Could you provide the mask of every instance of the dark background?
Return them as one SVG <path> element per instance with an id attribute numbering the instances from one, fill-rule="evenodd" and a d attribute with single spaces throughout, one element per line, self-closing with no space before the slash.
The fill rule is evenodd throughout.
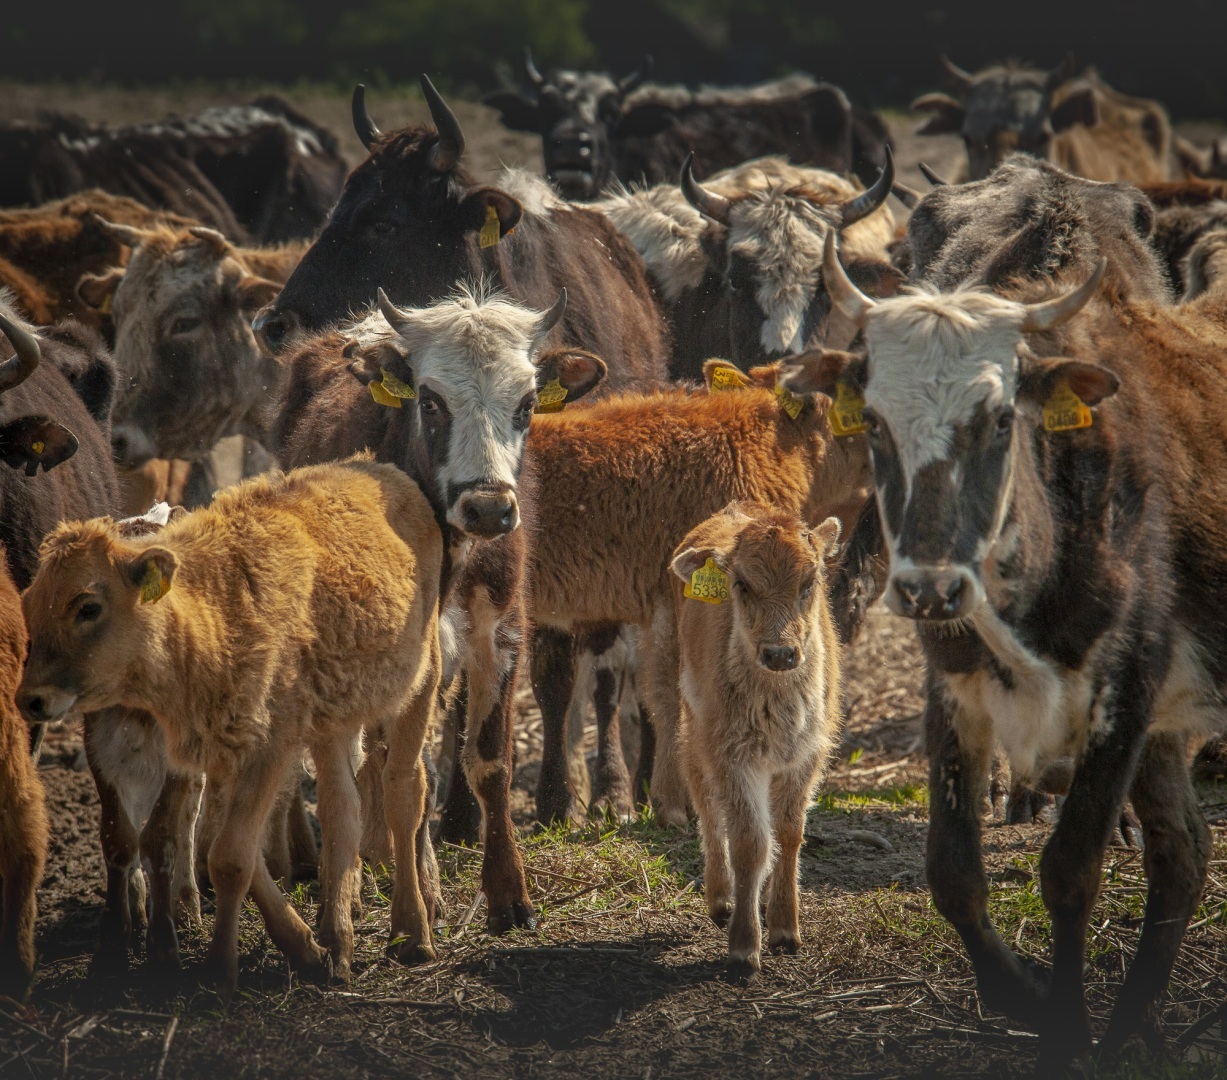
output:
<path id="1" fill-rule="evenodd" d="M 839 83 L 859 102 L 877 106 L 905 106 L 912 95 L 939 87 L 937 56 L 943 52 L 968 70 L 1009 56 L 1051 67 L 1070 49 L 1081 64 L 1095 64 L 1118 89 L 1163 100 L 1177 117 L 1227 118 L 1227 0 L 1171 0 L 1163 3 L 1012 0 L 1008 3 L 864 1 L 822 4 L 789 0 L 363 0 L 348 5 L 320 0 L 95 0 L 91 3 L 13 0 L 0 19 L 0 74 L 10 79 L 78 79 L 140 84 L 186 79 L 239 78 L 270 82 L 323 79 L 405 82 L 428 70 L 451 92 L 491 89 L 503 78 L 520 79 L 522 46 L 531 45 L 540 65 L 591 66 L 626 72 L 637 66 L 645 50 L 654 53 L 659 81 L 746 83 L 800 69 Z"/>

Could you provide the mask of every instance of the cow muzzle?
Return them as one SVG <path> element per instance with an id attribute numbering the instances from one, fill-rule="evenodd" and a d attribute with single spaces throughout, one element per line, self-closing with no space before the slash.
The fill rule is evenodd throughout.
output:
<path id="1" fill-rule="evenodd" d="M 112 433 L 112 453 L 117 464 L 124 468 L 131 469 L 139 468 L 150 460 L 158 456 L 156 447 L 143 429 L 132 424 L 123 424 L 115 427 Z"/>
<path id="2" fill-rule="evenodd" d="M 295 312 L 276 309 L 274 305 L 269 305 L 257 313 L 252 323 L 253 332 L 261 346 L 275 356 L 301 327 L 301 322 Z"/>
<path id="3" fill-rule="evenodd" d="M 18 707 L 28 724 L 32 726 L 59 721 L 71 711 L 77 700 L 77 695 L 52 685 L 42 685 L 28 688 L 20 686 L 15 698 Z"/>
<path id="4" fill-rule="evenodd" d="M 885 595 L 885 601 L 889 609 L 896 614 L 912 619 L 937 621 L 961 618 L 972 614 L 983 598 L 983 592 L 972 573 L 964 567 L 952 566 L 948 567 L 914 568 L 892 574 Z"/>
<path id="5" fill-rule="evenodd" d="M 515 492 L 510 489 L 491 490 L 487 489 L 473 489 L 463 492 L 456 500 L 448 514 L 448 523 L 467 534 L 475 537 L 490 538 L 510 533 L 518 527 L 520 518 Z"/>
<path id="6" fill-rule="evenodd" d="M 801 657 L 799 648 L 791 646 L 775 644 L 762 644 L 759 649 L 758 662 L 760 666 L 772 672 L 781 673 L 793 671 L 799 666 Z"/>

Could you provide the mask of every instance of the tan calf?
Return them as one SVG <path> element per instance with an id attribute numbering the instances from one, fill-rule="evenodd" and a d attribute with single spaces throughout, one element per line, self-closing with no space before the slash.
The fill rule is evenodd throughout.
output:
<path id="1" fill-rule="evenodd" d="M 318 976 L 328 972 L 330 955 L 338 977 L 347 977 L 353 953 L 352 903 L 359 885 L 359 810 L 349 751 L 363 721 L 382 725 L 389 745 L 383 784 L 405 796 L 385 803 L 396 858 L 397 884 L 391 912 L 391 952 L 404 962 L 434 955 L 414 859 L 414 836 L 424 811 L 425 780 L 420 759 L 439 676 L 437 609 L 443 543 L 429 507 L 417 486 L 397 469 L 362 457 L 249 481 L 219 494 L 211 506 L 172 523 L 156 536 L 124 541 L 109 518 L 60 526 L 44 544 L 39 572 L 24 598 L 32 648 L 17 702 L 29 719 L 50 720 L 75 707 L 87 710 L 119 705 L 146 709 L 156 717 L 176 766 L 203 771 L 223 801 L 222 822 L 208 856 L 217 909 L 207 965 L 224 990 L 237 985 L 238 916 L 250 890 L 273 940 L 298 970 Z M 305 749 L 316 761 L 322 835 L 320 945 L 274 883 L 260 853 L 260 839 L 274 803 Z"/>
<path id="2" fill-rule="evenodd" d="M 812 530 L 795 516 L 752 503 L 734 502 L 692 530 L 677 548 L 672 561 L 680 647 L 680 749 L 700 827 L 705 863 L 705 891 L 709 913 L 718 926 L 729 926 L 730 970 L 740 978 L 753 978 L 759 969 L 762 938 L 759 905 L 765 881 L 768 946 L 791 953 L 799 950 L 798 861 L 806 811 L 840 729 L 840 648 L 825 590 L 825 558 L 833 552 L 840 533 L 839 519 L 829 518 Z"/>

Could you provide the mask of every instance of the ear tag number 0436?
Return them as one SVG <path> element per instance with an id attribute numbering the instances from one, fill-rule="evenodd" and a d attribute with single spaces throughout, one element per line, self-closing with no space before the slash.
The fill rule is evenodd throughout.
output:
<path id="1" fill-rule="evenodd" d="M 727 600 L 729 595 L 729 577 L 709 557 L 703 566 L 693 572 L 689 582 L 684 588 L 685 597 L 717 605 Z"/>
<path id="2" fill-rule="evenodd" d="M 541 414 L 558 412 L 563 410 L 568 391 L 561 384 L 559 379 L 555 378 L 543 386 L 538 392 L 538 399 L 534 412 Z"/>
<path id="3" fill-rule="evenodd" d="M 373 399 L 379 404 L 398 409 L 402 407 L 402 399 L 416 399 L 417 395 L 413 387 L 394 376 L 385 369 L 381 368 L 382 381 L 370 383 L 370 391 Z"/>
<path id="4" fill-rule="evenodd" d="M 497 245 L 501 238 L 501 224 L 496 209 L 491 203 L 486 206 L 486 217 L 479 233 L 479 245 L 482 249 Z"/>
<path id="5" fill-rule="evenodd" d="M 833 434 L 837 436 L 845 436 L 863 433 L 867 428 L 863 418 L 863 411 L 865 404 L 863 396 L 843 382 L 836 384 L 836 393 L 828 412 L 828 418 Z"/>
<path id="6" fill-rule="evenodd" d="M 140 603 L 158 602 L 169 590 L 171 584 L 165 579 L 156 563 L 150 561 L 141 584 Z"/>
<path id="7" fill-rule="evenodd" d="M 1092 427 L 1093 419 L 1090 410 L 1070 387 L 1066 379 L 1060 379 L 1043 407 L 1044 429 L 1049 432 L 1058 432 Z"/>

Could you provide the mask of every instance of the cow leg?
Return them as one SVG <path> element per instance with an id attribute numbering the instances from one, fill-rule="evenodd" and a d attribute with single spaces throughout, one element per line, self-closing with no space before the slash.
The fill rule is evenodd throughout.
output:
<path id="1" fill-rule="evenodd" d="M 292 881 L 293 866 L 290 852 L 288 828 L 288 815 L 292 793 L 288 785 L 279 794 L 265 829 L 263 851 L 265 863 L 274 880 L 282 882 L 287 885 Z"/>
<path id="2" fill-rule="evenodd" d="M 729 864 L 727 828 L 722 806 L 716 798 L 713 780 L 693 754 L 687 754 L 686 768 L 691 796 L 695 806 L 704 861 L 704 894 L 709 914 L 716 926 L 722 929 L 727 927 L 732 910 L 732 875 Z"/>
<path id="3" fill-rule="evenodd" d="M 726 808 L 730 862 L 733 874 L 734 905 L 729 930 L 729 973 L 739 981 L 753 981 L 760 969 L 762 940 L 760 901 L 764 883 L 770 868 L 772 852 L 771 814 L 765 778 L 740 771 L 747 767 L 740 763 L 728 776 L 719 795 Z"/>
<path id="4" fill-rule="evenodd" d="M 49 835 L 44 789 L 35 769 L 24 753 L 25 727 L 14 723 L 11 740 L 5 749 L 12 759 L 0 764 L 5 788 L 0 790 L 4 805 L 0 809 L 7 833 L 0 839 L 0 854 L 2 858 L 3 926 L 0 930 L 0 993 L 21 1000 L 33 976 L 35 959 L 36 892 L 44 871 Z M 11 722 L 10 718 L 2 718 L 0 724 Z"/>
<path id="5" fill-rule="evenodd" d="M 592 806 L 600 812 L 611 811 L 623 820 L 630 817 L 633 808 L 629 775 L 622 747 L 620 708 L 623 686 L 627 679 L 628 662 L 621 663 L 617 671 L 613 665 L 621 655 L 625 658 L 630 649 L 616 649 L 620 637 L 613 636 L 604 642 L 590 637 L 589 644 L 598 655 L 595 690 L 593 696 L 598 732 L 598 747 Z"/>
<path id="6" fill-rule="evenodd" d="M 352 913 L 361 882 L 359 847 L 361 827 L 361 804 L 351 766 L 348 740 L 334 740 L 316 743 L 311 750 L 317 772 L 318 810 L 323 840 L 323 853 L 320 863 L 320 882 L 321 900 L 318 924 L 318 943 L 331 954 L 335 978 L 348 983 L 354 948 Z"/>
<path id="7" fill-rule="evenodd" d="M 147 957 L 152 966 L 166 970 L 178 970 L 180 966 L 179 951 L 175 922 L 176 897 L 174 892 L 176 872 L 180 864 L 191 860 L 191 846 L 184 847 L 184 832 L 185 804 L 198 804 L 199 789 L 198 778 L 189 773 L 168 771 L 158 798 L 140 835 L 140 850 L 142 858 L 148 864 L 150 883 L 150 912 L 147 936 Z"/>
<path id="8" fill-rule="evenodd" d="M 447 724 L 454 737 L 452 756 L 453 765 L 446 799 L 440 815 L 439 839 L 447 843 L 475 845 L 480 839 L 481 810 L 462 764 L 468 735 L 466 729 L 468 710 L 468 676 L 462 672 L 459 677 L 461 682 L 448 714 Z"/>
<path id="9" fill-rule="evenodd" d="M 423 773 L 425 777 L 425 793 L 424 810 L 415 839 L 418 864 L 419 887 L 426 910 L 426 924 L 432 927 L 442 906 L 441 886 L 438 866 L 430 833 L 430 821 L 437 797 L 439 777 L 428 747 L 424 743 L 420 756 Z"/>
<path id="10" fill-rule="evenodd" d="M 652 777 L 652 771 L 656 750 L 656 733 L 646 703 L 641 701 L 638 706 L 639 716 L 639 751 L 633 788 L 635 805 L 648 804 Z"/>
<path id="11" fill-rule="evenodd" d="M 291 880 L 303 880 L 315 877 L 318 872 L 318 850 L 315 834 L 312 828 L 302 787 L 304 773 L 301 769 L 290 789 L 290 801 L 287 813 L 287 827 L 291 874 Z"/>
<path id="12" fill-rule="evenodd" d="M 799 857 L 809 796 L 809 782 L 815 771 L 816 762 L 810 760 L 808 770 L 798 770 L 784 777 L 778 777 L 772 787 L 772 823 L 778 854 L 767 885 L 768 895 L 766 907 L 769 949 L 795 954 L 799 951 L 801 939 L 799 924 Z"/>
<path id="13" fill-rule="evenodd" d="M 1101 1054 L 1113 1055 L 1133 1033 L 1140 1034 L 1153 1050 L 1162 1045 L 1157 1002 L 1167 984 L 1188 923 L 1201 898 L 1211 851 L 1211 834 L 1200 811 L 1185 760 L 1185 738 L 1158 734 L 1149 736 L 1132 785 L 1132 802 L 1142 824 L 1148 896 L 1140 943 L 1115 1006 L 1108 1029 L 1100 1048 Z"/>
<path id="14" fill-rule="evenodd" d="M 568 783 L 567 750 L 567 718 L 576 676 L 576 653 L 574 636 L 568 632 L 540 626 L 534 634 L 531 664 L 531 679 L 534 695 L 542 714 L 543 742 L 541 769 L 537 792 L 537 816 L 540 821 L 551 824 L 570 820 L 572 808 L 571 794 Z"/>
<path id="15" fill-rule="evenodd" d="M 643 663 L 651 713 L 651 721 L 655 728 L 655 755 L 651 773 L 650 795 L 658 818 L 666 824 L 679 827 L 688 825 L 686 787 L 678 759 L 677 737 L 679 710 L 679 660 L 675 618 L 671 606 L 661 605 L 655 613 L 650 633 L 645 635 Z"/>
<path id="16" fill-rule="evenodd" d="M 388 829 L 384 805 L 383 774 L 387 759 L 387 746 L 384 739 L 368 728 L 363 734 L 365 754 L 356 776 L 361 805 L 362 832 L 360 843 L 360 856 L 371 866 L 391 866 L 393 862 L 391 836 Z"/>
<path id="17" fill-rule="evenodd" d="M 179 804 L 179 816 L 175 824 L 177 839 L 177 853 L 172 879 L 173 915 L 176 927 L 201 924 L 201 903 L 196 872 L 196 828 L 202 806 L 204 785 L 204 774 L 187 773 L 187 789 Z"/>
<path id="18" fill-rule="evenodd" d="M 105 974 L 127 969 L 133 926 L 132 902 L 135 898 L 132 879 L 141 873 L 139 862 L 139 837 L 135 825 L 130 819 L 117 790 L 90 761 L 100 804 L 100 839 L 106 870 L 106 900 L 100 924 L 99 944 L 91 965 L 94 971 Z M 86 739 L 88 761 L 90 742 Z"/>

